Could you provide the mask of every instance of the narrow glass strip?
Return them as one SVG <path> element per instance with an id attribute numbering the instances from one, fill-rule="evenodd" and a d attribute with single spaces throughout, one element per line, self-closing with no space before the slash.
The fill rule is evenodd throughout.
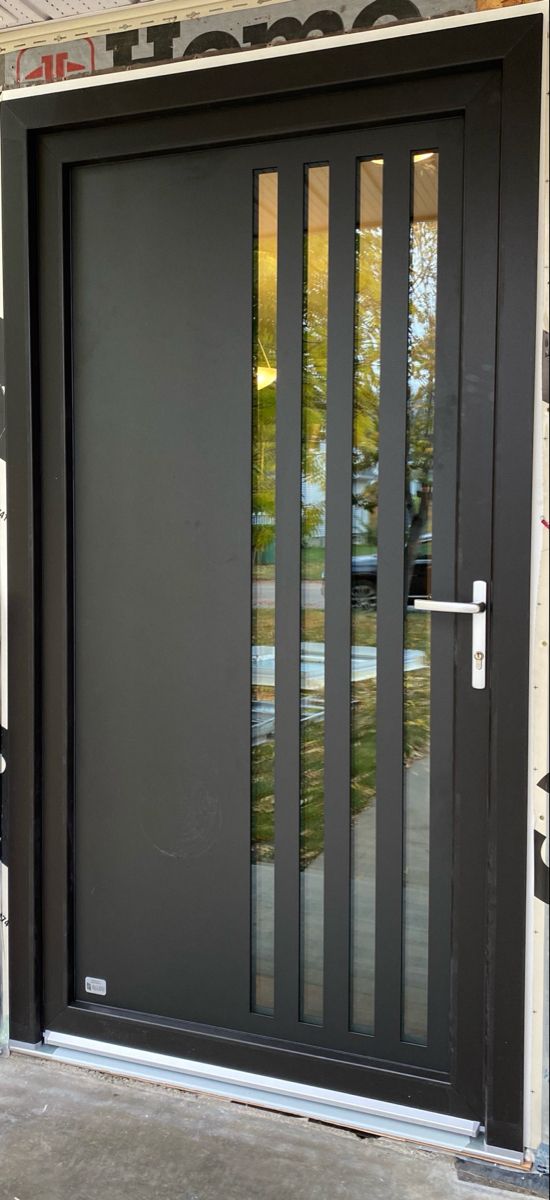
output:
<path id="1" fill-rule="evenodd" d="M 352 635 L 351 670 L 351 959 L 350 1024 L 353 1031 L 372 1034 L 374 1030 L 376 864 L 376 708 L 378 459 L 379 454 L 378 431 L 380 392 L 383 160 L 377 158 L 359 162 L 356 250 L 356 290 L 352 497 L 351 625 Z"/>
<path id="2" fill-rule="evenodd" d="M 414 610 L 414 598 L 431 596 L 433 459 L 438 238 L 438 153 L 424 152 L 412 155 L 412 208 L 410 234 L 407 438 L 405 493 L 405 638 L 404 665 L 404 758 L 402 1040 L 421 1045 L 427 1044 L 428 993 L 430 770 L 430 614 Z"/>
<path id="3" fill-rule="evenodd" d="M 277 349 L 277 255 L 278 179 L 276 171 L 255 173 L 255 212 L 253 257 L 252 459 L 252 616 L 251 723 L 251 1010 L 272 1016 L 274 1008 L 274 860 L 275 600 L 275 469 Z"/>
<path id="4" fill-rule="evenodd" d="M 300 821 L 300 953 L 301 981 L 300 1018 L 304 1021 L 321 1025 L 323 1016 L 324 841 L 324 656 L 325 646 L 324 591 L 326 492 L 326 415 L 327 381 L 329 166 L 321 165 L 307 168 L 305 182 L 304 300 L 303 335 L 302 448 L 301 503 L 301 798 Z"/>

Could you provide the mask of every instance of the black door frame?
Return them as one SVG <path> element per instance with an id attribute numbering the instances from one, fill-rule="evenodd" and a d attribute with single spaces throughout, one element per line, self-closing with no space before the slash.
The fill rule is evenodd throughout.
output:
<path id="1" fill-rule="evenodd" d="M 486 812 L 489 830 L 486 905 L 480 914 L 479 897 L 465 889 L 456 915 L 455 934 L 465 962 L 474 938 L 486 946 L 485 1026 L 458 1055 L 459 1069 L 450 1080 L 429 1078 L 421 1071 L 396 1075 L 375 1064 L 361 1069 L 368 1094 L 442 1112 L 481 1116 L 471 1108 L 483 1071 L 487 1144 L 518 1150 L 523 1148 L 524 978 L 527 828 L 527 769 L 532 425 L 535 354 L 540 92 L 542 16 L 527 16 L 397 39 L 343 46 L 297 55 L 14 100 L 2 104 L 6 356 L 8 409 L 10 781 L 8 824 L 12 1038 L 28 1043 L 39 1042 L 43 1031 L 43 972 L 52 955 L 43 956 L 42 848 L 42 739 L 49 712 L 41 691 L 41 558 L 45 552 L 40 507 L 38 350 L 40 282 L 36 250 L 42 216 L 36 204 L 37 183 L 47 175 L 56 188 L 63 186 L 62 157 L 54 153 L 55 133 L 63 131 L 67 160 L 76 161 L 80 134 L 86 128 L 92 158 L 94 139 L 116 155 L 118 122 L 125 123 L 125 146 L 141 152 L 147 126 L 156 151 L 171 143 L 175 123 L 204 145 L 234 139 L 235 105 L 241 111 L 245 138 L 402 119 L 403 83 L 417 102 L 413 116 L 463 115 L 470 128 L 480 130 L 470 170 L 478 169 L 500 138 L 500 221 L 495 445 L 492 584 L 490 776 Z M 63 1028 L 99 1039 L 226 1063 L 272 1075 L 296 1074 L 283 1066 L 280 1049 L 266 1039 L 216 1037 L 206 1031 L 68 1003 Z M 339 1064 L 325 1051 L 321 1056 L 299 1055 L 300 1078 L 322 1086 L 329 1071 L 333 1088 L 349 1091 L 349 1074 L 339 1082 Z M 43 893 L 47 907 L 66 884 L 63 871 Z M 44 245 L 41 270 L 48 271 L 48 248 Z M 62 295 L 51 318 L 62 318 Z M 486 1047 L 485 1063 L 480 1062 L 480 1034 Z M 467 855 L 485 854 L 478 846 L 468 846 Z"/>

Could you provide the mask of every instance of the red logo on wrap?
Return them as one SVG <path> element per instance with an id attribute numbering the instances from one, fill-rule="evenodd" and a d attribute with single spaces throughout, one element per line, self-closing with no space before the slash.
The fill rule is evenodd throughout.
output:
<path id="1" fill-rule="evenodd" d="M 19 52 L 16 63 L 16 82 L 52 83 L 65 80 L 79 74 L 93 72 L 95 68 L 95 52 L 92 40 L 87 38 L 74 44 L 74 49 L 43 53 L 34 49 L 25 49 Z"/>

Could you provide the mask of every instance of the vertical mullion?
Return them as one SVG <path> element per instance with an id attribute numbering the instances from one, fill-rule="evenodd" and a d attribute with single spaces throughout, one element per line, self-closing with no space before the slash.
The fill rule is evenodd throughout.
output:
<path id="1" fill-rule="evenodd" d="M 461 262 L 462 232 L 462 135 L 458 131 L 449 135 L 439 152 L 438 248 L 434 444 L 432 590 L 436 598 L 456 595 L 455 567 L 456 557 L 457 492 L 458 398 L 460 358 Z M 431 1060 L 436 1065 L 447 1066 L 449 1045 L 452 845 L 452 801 L 454 782 L 454 674 L 455 626 L 450 617 L 433 621 L 431 630 L 430 775 L 428 1010 L 428 1042 Z"/>
<path id="2" fill-rule="evenodd" d="M 378 620 L 377 651 L 377 740 L 376 757 L 377 801 L 375 1031 L 380 1055 L 395 1055 L 400 1039 L 402 920 L 403 822 L 403 730 L 405 470 L 407 429 L 407 395 L 411 152 L 407 145 L 385 155 L 384 171 L 380 421 L 379 426 L 379 499 L 377 605 Z"/>
<path id="3" fill-rule="evenodd" d="M 276 660 L 275 771 L 275 1015 L 278 1026 L 292 1027 L 299 1017 L 299 956 L 300 886 L 299 863 L 300 813 L 300 703 L 301 581 L 301 434 L 304 208 L 304 170 L 301 160 L 289 156 L 279 169 L 277 339 L 276 466 L 276 533 L 275 650 Z"/>
<path id="4" fill-rule="evenodd" d="M 325 612 L 325 844 L 324 1025 L 328 1038 L 342 1037 L 349 1028 L 350 898 L 350 806 L 351 588 L 351 505 L 354 377 L 355 251 L 357 208 L 356 156 L 339 154 L 330 157 L 327 407 L 326 559 Z"/>

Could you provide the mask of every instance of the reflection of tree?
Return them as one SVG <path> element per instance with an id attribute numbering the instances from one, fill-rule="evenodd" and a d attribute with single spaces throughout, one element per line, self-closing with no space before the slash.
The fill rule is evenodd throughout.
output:
<path id="1" fill-rule="evenodd" d="M 379 411 L 382 261 L 382 231 L 379 226 L 360 229 L 357 242 L 357 277 L 355 363 L 355 388 L 352 504 L 374 516 L 377 510 L 378 499 Z"/>
<path id="2" fill-rule="evenodd" d="M 408 352 L 409 356 L 408 419 L 406 481 L 406 548 L 405 603 L 410 593 L 410 585 L 420 537 L 427 527 L 431 514 L 433 471 L 433 455 L 437 261 L 437 222 L 433 220 L 422 220 L 413 222 L 411 242 Z"/>
<path id="3" fill-rule="evenodd" d="M 437 245 L 437 222 L 429 219 L 412 222 L 410 270 L 408 408 L 407 456 L 405 486 L 406 584 L 407 596 L 420 536 L 429 524 L 432 497 Z M 358 232 L 355 358 L 355 383 L 352 505 L 376 518 L 378 486 L 382 255 L 382 229 L 374 225 Z M 307 241 L 307 307 L 304 313 L 304 358 L 302 408 L 303 451 L 302 458 L 302 530 L 305 543 L 315 532 L 323 518 L 326 465 L 327 277 L 327 230 L 309 234 Z M 255 433 L 253 453 L 254 545 L 256 553 L 267 546 L 274 536 L 275 485 L 276 383 L 255 392 Z M 276 367 L 276 260 L 274 243 L 257 250 L 256 264 L 257 275 L 255 325 L 258 363 L 263 352 L 271 365 Z"/>
<path id="4" fill-rule="evenodd" d="M 432 499 L 437 245 L 437 222 L 425 219 L 413 222 L 411 241 L 409 329 L 408 340 L 409 364 L 407 408 L 407 455 L 405 471 L 405 605 L 409 596 L 412 572 L 421 534 L 430 527 Z M 372 225 L 359 231 L 357 243 L 357 284 L 355 342 L 355 379 L 352 507 L 369 514 L 372 529 L 376 522 L 378 489 L 382 259 L 382 229 Z M 327 312 L 327 233 L 320 231 L 309 235 L 306 309 L 304 313 L 304 362 L 302 408 L 302 539 L 305 544 L 320 526 L 324 511 L 326 435 Z M 276 385 L 255 391 L 253 473 L 255 555 L 272 541 L 275 527 L 275 453 Z M 429 661 L 429 617 L 411 613 L 405 624 L 405 644 L 426 653 L 426 668 L 406 673 L 404 688 L 405 763 L 426 754 L 429 743 L 430 680 Z M 302 741 L 301 865 L 306 866 L 324 847 L 324 729 L 322 721 L 305 725 Z M 357 816 L 373 799 L 376 789 L 376 684 L 369 681 L 353 686 L 352 731 L 352 813 Z M 269 862 L 273 855 L 274 823 L 274 748 L 271 742 L 253 748 L 253 857 Z M 276 367 L 276 267 L 273 247 L 257 252 L 257 270 L 262 289 L 261 309 L 255 313 L 256 331 L 271 365 Z M 376 645 L 376 614 L 353 613 L 353 644 Z M 274 644 L 274 610 L 258 609 L 254 613 L 255 643 Z M 303 612 L 307 641 L 325 643 L 324 611 L 309 608 Z"/>
<path id="5" fill-rule="evenodd" d="M 302 540 L 305 545 L 320 526 L 324 516 L 326 473 L 326 400 L 327 354 L 328 276 L 328 234 L 326 229 L 309 233 L 305 240 L 304 251 L 306 274 L 304 293 L 303 342 L 302 437 Z"/>
<path id="6" fill-rule="evenodd" d="M 255 564 L 274 539 L 275 521 L 276 383 L 262 388 L 254 386 L 253 401 L 252 503 L 254 518 L 252 529 L 253 560 Z M 271 367 L 276 368 L 276 307 L 277 273 L 276 243 L 274 238 L 263 238 L 261 247 L 256 242 L 254 268 L 255 279 L 253 320 L 254 336 L 254 373 L 266 358 Z"/>
<path id="7" fill-rule="evenodd" d="M 434 398 L 437 243 L 437 226 L 435 221 L 421 220 L 413 222 L 411 240 L 408 354 L 407 462 L 405 484 L 405 537 L 406 547 L 405 600 L 410 592 L 410 584 L 420 536 L 427 527 L 431 510 L 433 454 L 433 402 Z M 358 236 L 358 287 L 356 309 L 355 399 L 353 465 L 353 505 L 375 515 L 378 503 L 379 407 L 380 374 L 382 230 L 375 227 L 361 230 Z"/>

